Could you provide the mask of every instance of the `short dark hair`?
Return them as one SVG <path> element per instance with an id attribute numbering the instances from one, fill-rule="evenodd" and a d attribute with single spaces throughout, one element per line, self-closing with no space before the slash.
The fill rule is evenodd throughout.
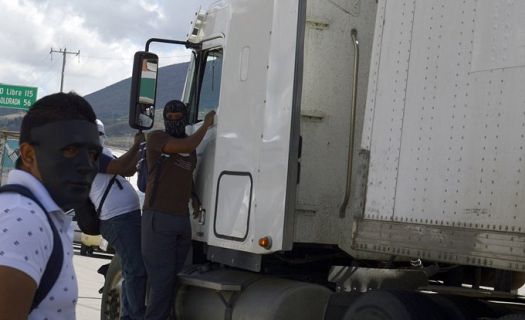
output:
<path id="1" fill-rule="evenodd" d="M 67 93 L 57 93 L 46 96 L 36 101 L 23 118 L 20 130 L 19 144 L 26 142 L 32 143 L 31 131 L 32 129 L 51 123 L 66 120 L 85 120 L 95 124 L 96 116 L 90 104 L 84 98 L 73 92 Z"/>

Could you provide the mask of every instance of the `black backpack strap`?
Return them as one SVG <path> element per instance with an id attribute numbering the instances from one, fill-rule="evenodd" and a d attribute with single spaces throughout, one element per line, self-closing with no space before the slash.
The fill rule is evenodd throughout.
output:
<path id="1" fill-rule="evenodd" d="M 108 185 L 105 190 L 101 200 L 97 209 L 97 215 L 100 216 L 100 213 L 103 205 L 112 186 L 115 182 L 117 177 L 115 174 L 109 182 Z M 117 185 L 118 184 L 120 189 L 122 189 L 121 183 L 117 181 Z"/>
<path id="2" fill-rule="evenodd" d="M 31 191 L 22 185 L 13 184 L 9 184 L 0 187 L 0 193 L 7 192 L 17 193 L 25 197 L 30 199 L 38 205 L 44 211 L 47 218 L 53 234 L 53 248 L 40 282 L 34 296 L 31 310 L 35 309 L 42 302 L 56 282 L 62 269 L 63 259 L 63 248 L 60 236 L 48 212 L 38 199 L 33 195 Z"/>

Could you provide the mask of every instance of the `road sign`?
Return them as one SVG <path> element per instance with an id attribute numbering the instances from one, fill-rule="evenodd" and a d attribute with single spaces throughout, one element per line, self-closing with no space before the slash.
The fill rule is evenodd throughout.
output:
<path id="1" fill-rule="evenodd" d="M 4 84 L 0 84 L 0 107 L 28 110 L 33 104 L 36 101 L 38 88 L 34 87 L 17 86 Z"/>

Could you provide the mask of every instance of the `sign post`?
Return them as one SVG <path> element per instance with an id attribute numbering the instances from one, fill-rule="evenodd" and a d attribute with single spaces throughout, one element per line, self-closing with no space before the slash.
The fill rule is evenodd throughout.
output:
<path id="1" fill-rule="evenodd" d="M 33 104 L 36 101 L 38 88 L 34 87 L 17 86 L 5 84 L 0 84 L 0 107 L 3 107 L 17 109 L 21 109 L 27 111 Z"/>

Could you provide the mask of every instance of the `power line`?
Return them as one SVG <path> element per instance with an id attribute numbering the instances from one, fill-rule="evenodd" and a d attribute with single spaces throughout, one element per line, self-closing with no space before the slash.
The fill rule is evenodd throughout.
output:
<path id="1" fill-rule="evenodd" d="M 66 48 L 57 50 L 55 50 L 52 48 L 51 47 L 50 53 L 52 56 L 52 53 L 59 53 L 63 54 L 63 59 L 62 68 L 61 79 L 60 92 L 63 92 L 63 87 L 64 73 L 66 61 L 66 55 L 69 54 L 73 54 L 77 56 L 80 54 L 80 50 L 79 50 L 76 52 L 68 52 Z"/>
<path id="2" fill-rule="evenodd" d="M 133 61 L 133 57 L 126 58 L 108 57 L 83 55 L 84 59 L 99 60 L 110 60 L 129 61 Z M 159 56 L 159 59 L 163 59 L 180 58 L 189 58 L 192 56 L 189 54 L 179 54 L 181 55 L 165 56 Z"/>

